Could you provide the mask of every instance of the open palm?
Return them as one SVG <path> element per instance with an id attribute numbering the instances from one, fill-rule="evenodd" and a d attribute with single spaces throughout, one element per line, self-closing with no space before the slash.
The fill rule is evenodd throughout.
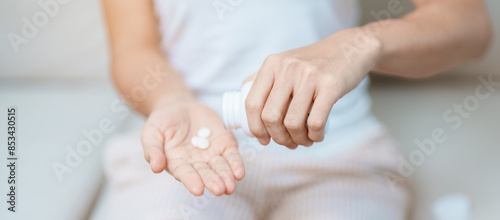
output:
<path id="1" fill-rule="evenodd" d="M 237 142 L 232 133 L 224 128 L 223 123 L 219 115 L 207 106 L 197 101 L 193 101 L 157 108 L 149 117 L 142 132 L 141 139 L 146 159 L 150 164 L 153 172 L 159 173 L 165 170 L 171 174 L 187 188 L 193 194 L 200 197 L 203 193 L 205 187 L 214 195 L 231 194 L 235 191 L 235 180 L 241 180 L 245 174 L 243 162 L 237 148 Z M 191 144 L 191 139 L 202 127 L 211 129 L 210 144 L 209 149 L 199 149 Z"/>

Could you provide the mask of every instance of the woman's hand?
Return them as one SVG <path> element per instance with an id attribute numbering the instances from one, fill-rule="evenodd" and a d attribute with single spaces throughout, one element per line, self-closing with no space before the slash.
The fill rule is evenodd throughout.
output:
<path id="1" fill-rule="evenodd" d="M 314 44 L 282 53 L 269 56 L 258 72 L 244 81 L 254 81 L 253 85 L 245 102 L 250 131 L 259 139 L 261 144 L 267 145 L 271 138 L 278 144 L 294 149 L 299 145 L 309 146 L 324 139 L 324 128 L 330 112 L 335 102 L 353 89 L 364 79 L 367 74 L 377 63 L 380 44 L 374 39 L 368 37 L 358 29 L 350 29 L 335 33 L 329 37 Z M 355 42 L 364 36 L 364 42 Z"/>
<path id="2" fill-rule="evenodd" d="M 197 196 L 202 195 L 205 187 L 214 195 L 231 194 L 235 191 L 235 180 L 241 180 L 244 176 L 244 166 L 237 147 L 237 141 L 231 132 L 225 129 L 219 115 L 207 106 L 197 101 L 181 101 L 167 106 L 159 107 L 151 113 L 146 123 L 141 136 L 142 143 L 146 160 L 150 163 L 152 171 L 158 174 L 165 169 L 179 181 L 193 194 Z M 191 144 L 191 138 L 197 135 L 198 130 L 205 127 L 211 129 L 209 149 L 199 149 Z"/>

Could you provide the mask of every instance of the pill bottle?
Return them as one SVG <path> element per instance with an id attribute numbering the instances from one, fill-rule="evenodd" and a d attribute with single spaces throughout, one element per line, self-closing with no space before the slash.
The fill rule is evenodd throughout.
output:
<path id="1" fill-rule="evenodd" d="M 249 128 L 247 118 L 245 107 L 245 100 L 251 87 L 254 82 L 247 82 L 242 87 L 241 91 L 228 91 L 223 94 L 222 107 L 223 120 L 224 126 L 228 129 L 242 129 L 245 134 L 250 137 L 254 137 Z"/>
<path id="2" fill-rule="evenodd" d="M 254 137 L 249 128 L 246 112 L 245 105 L 245 100 L 251 87 L 254 82 L 248 82 L 243 85 L 240 91 L 228 91 L 223 94 L 222 107 L 223 120 L 224 126 L 228 129 L 242 129 L 245 134 L 250 137 Z M 324 133 L 328 133 L 329 127 L 329 121 L 327 120 Z"/>

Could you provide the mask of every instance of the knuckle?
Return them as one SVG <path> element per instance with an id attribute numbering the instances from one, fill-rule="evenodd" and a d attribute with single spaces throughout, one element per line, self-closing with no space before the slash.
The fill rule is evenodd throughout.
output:
<path id="1" fill-rule="evenodd" d="M 308 70 L 304 70 L 302 73 L 303 78 L 305 79 L 309 79 L 313 78 L 314 72 Z"/>
<path id="2" fill-rule="evenodd" d="M 280 119 L 280 115 L 277 111 L 271 110 L 264 110 L 261 115 L 262 121 L 266 124 L 271 124 L 273 125 L 279 123 Z"/>
<path id="3" fill-rule="evenodd" d="M 326 89 L 336 93 L 341 91 L 343 90 L 341 82 L 340 84 L 338 78 L 330 75 L 327 76 L 326 75 L 323 79 L 322 87 Z"/>
<path id="4" fill-rule="evenodd" d="M 304 78 L 306 79 L 310 79 L 315 78 L 318 76 L 319 70 L 315 65 L 307 65 L 302 73 Z"/>
<path id="5" fill-rule="evenodd" d="M 247 97 L 245 101 L 245 107 L 248 112 L 254 111 L 258 109 L 260 106 L 258 102 L 252 98 L 251 97 Z"/>
<path id="6" fill-rule="evenodd" d="M 326 123 L 322 121 L 324 120 L 314 119 L 309 119 L 307 123 L 309 130 L 315 131 L 319 131 L 324 128 L 325 124 Z"/>
<path id="7" fill-rule="evenodd" d="M 337 80 L 335 76 L 331 74 L 327 74 L 322 76 L 322 85 L 325 86 L 333 86 L 337 84 Z"/>
<path id="8" fill-rule="evenodd" d="M 266 58 L 264 63 L 266 64 L 268 63 L 272 63 L 278 60 L 279 60 L 279 54 L 272 54 L 270 55 Z"/>
<path id="9" fill-rule="evenodd" d="M 319 69 L 316 65 L 312 64 L 308 64 L 304 66 L 304 74 L 308 75 L 312 75 L 317 73 L 319 70 Z"/>
<path id="10" fill-rule="evenodd" d="M 303 126 L 301 122 L 294 116 L 287 116 L 284 121 L 284 124 L 287 129 L 287 130 L 292 131 L 300 131 Z"/>
<path id="11" fill-rule="evenodd" d="M 292 56 L 288 56 L 283 59 L 283 63 L 286 65 L 302 65 L 301 60 L 297 58 Z"/>

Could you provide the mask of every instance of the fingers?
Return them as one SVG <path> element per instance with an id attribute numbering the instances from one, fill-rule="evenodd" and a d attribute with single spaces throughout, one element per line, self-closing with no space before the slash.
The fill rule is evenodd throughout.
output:
<path id="1" fill-rule="evenodd" d="M 256 76 L 254 83 L 245 101 L 248 122 L 250 130 L 262 145 L 267 145 L 271 138 L 277 143 L 293 149 L 299 145 L 310 146 L 314 142 L 321 142 L 324 138 L 324 128 L 330 111 L 337 99 L 333 93 L 330 74 L 320 74 L 328 66 L 323 59 L 315 61 L 305 60 L 301 57 L 280 54 L 269 56 L 266 60 Z M 310 108 L 312 110 L 307 117 Z M 289 96 L 293 96 L 291 101 Z"/>
<path id="2" fill-rule="evenodd" d="M 313 97 L 315 88 L 313 84 L 309 83 L 301 84 L 294 94 L 289 106 L 284 120 L 284 124 L 292 139 L 294 143 L 305 146 L 310 146 L 314 143 L 308 138 L 308 132 L 306 126 L 306 121 L 308 113 Z"/>
<path id="3" fill-rule="evenodd" d="M 315 142 L 319 142 L 323 141 L 324 137 L 324 129 L 329 115 L 332 108 L 336 101 L 335 96 L 331 93 L 323 90 L 318 93 L 316 98 L 313 103 L 310 114 L 307 120 L 308 135 L 309 139 Z"/>
<path id="4" fill-rule="evenodd" d="M 202 179 L 203 183 L 208 190 L 215 196 L 219 196 L 226 192 L 225 186 L 224 182 L 218 174 L 213 170 L 204 162 L 195 162 L 194 164 L 193 162 L 193 167 Z"/>
<path id="5" fill-rule="evenodd" d="M 263 109 L 274 82 L 274 76 L 273 72 L 272 65 L 268 64 L 270 62 L 268 57 L 257 75 L 253 84 L 245 101 L 245 105 L 250 132 L 258 139 L 261 144 L 266 145 L 270 142 L 270 137 L 263 122 L 261 118 L 261 113 Z"/>
<path id="6" fill-rule="evenodd" d="M 199 173 L 195 170 L 191 164 L 186 161 L 182 159 L 174 159 L 168 162 L 168 168 L 169 172 L 179 181 L 182 182 L 186 189 L 194 195 L 199 196 L 203 195 L 204 188 L 202 180 Z"/>
<path id="7" fill-rule="evenodd" d="M 213 170 L 220 176 L 223 181 L 225 185 L 225 194 L 229 195 L 233 193 L 234 192 L 236 187 L 235 182 L 234 176 L 232 171 L 226 160 L 223 157 L 219 156 L 215 156 L 209 161 L 209 165 L 211 168 Z"/>
<path id="8" fill-rule="evenodd" d="M 141 135 L 141 142 L 143 147 L 145 159 L 150 163 L 151 168 L 154 173 L 160 173 L 165 169 L 166 165 L 166 158 L 164 152 L 164 147 L 163 149 L 164 142 L 163 137 L 159 131 L 150 126 L 146 125 Z"/>
<path id="9" fill-rule="evenodd" d="M 283 82 L 284 80 L 280 81 L 276 81 L 268 97 L 265 105 L 262 111 L 261 117 L 268 132 L 274 141 L 279 144 L 287 147 L 293 149 L 297 148 L 297 144 L 293 142 L 291 137 L 283 123 L 285 113 L 286 113 L 292 91 L 292 83 Z"/>
<path id="10" fill-rule="evenodd" d="M 233 147 L 232 148 L 228 148 L 223 152 L 222 156 L 225 158 L 231 169 L 235 179 L 239 181 L 240 180 L 245 176 L 245 173 L 244 164 L 240 154 L 239 153 L 237 148 Z"/>

